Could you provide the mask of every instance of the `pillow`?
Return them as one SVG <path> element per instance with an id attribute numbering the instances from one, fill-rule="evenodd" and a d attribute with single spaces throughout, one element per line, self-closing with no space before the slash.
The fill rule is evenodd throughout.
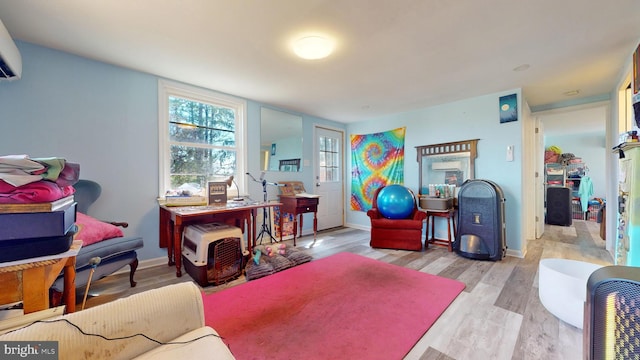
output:
<path id="1" fill-rule="evenodd" d="M 293 248 L 287 247 L 284 256 L 296 265 L 311 261 L 313 259 L 312 256 L 303 251 Z"/>
<path id="2" fill-rule="evenodd" d="M 296 264 L 291 261 L 285 257 L 279 254 L 274 254 L 276 255 L 269 256 L 265 256 L 265 258 L 266 262 L 271 264 L 272 265 L 275 272 L 278 272 L 289 268 L 296 265 Z"/>
<path id="3" fill-rule="evenodd" d="M 254 261 L 251 257 L 246 266 L 245 270 L 245 274 L 247 281 L 257 279 L 275 273 L 275 271 L 272 264 L 267 262 L 264 258 L 266 256 L 260 256 L 258 265 Z"/>
<path id="4" fill-rule="evenodd" d="M 78 232 L 74 236 L 74 240 L 83 240 L 83 246 L 87 246 L 100 241 L 117 237 L 122 237 L 123 233 L 121 229 L 111 224 L 99 220 L 79 212 L 76 212 L 76 224 L 78 228 Z"/>

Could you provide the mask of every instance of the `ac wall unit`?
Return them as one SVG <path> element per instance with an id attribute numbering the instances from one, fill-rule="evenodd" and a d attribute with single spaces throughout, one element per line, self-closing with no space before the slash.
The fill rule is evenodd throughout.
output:
<path id="1" fill-rule="evenodd" d="M 0 19 L 0 80 L 16 80 L 20 78 L 22 73 L 22 60 L 18 49 L 10 35 Z"/>
<path id="2" fill-rule="evenodd" d="M 459 161 L 450 161 L 446 162 L 436 162 L 432 164 L 432 170 L 460 170 L 461 168 L 461 162 Z"/>

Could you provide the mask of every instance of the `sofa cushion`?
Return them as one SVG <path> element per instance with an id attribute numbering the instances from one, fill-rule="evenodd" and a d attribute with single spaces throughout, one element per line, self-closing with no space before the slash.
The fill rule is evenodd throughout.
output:
<path id="1" fill-rule="evenodd" d="M 143 239 L 140 237 L 119 237 L 101 241 L 88 246 L 83 246 L 80 250 L 76 258 L 76 270 L 86 265 L 89 265 L 89 261 L 94 257 L 100 257 L 104 261 L 110 258 L 115 257 L 128 252 L 139 249 L 143 247 Z"/>
<path id="2" fill-rule="evenodd" d="M 79 230 L 74 236 L 74 240 L 83 240 L 83 246 L 87 246 L 103 240 L 124 236 L 122 230 L 116 226 L 96 219 L 92 217 L 79 212 L 76 213 L 76 224 Z"/>
<path id="3" fill-rule="evenodd" d="M 150 359 L 157 360 L 166 359 L 170 360 L 179 359 L 201 359 L 232 360 L 234 357 L 227 346 L 221 339 L 215 330 L 209 327 L 203 327 L 185 334 L 171 341 L 173 343 L 182 342 L 189 342 L 184 344 L 174 344 L 162 345 L 154 349 L 135 358 L 136 360 Z M 188 341 L 200 338 L 192 342 Z"/>
<path id="4" fill-rule="evenodd" d="M 412 229 L 422 231 L 423 224 L 422 221 L 417 221 L 409 219 L 391 219 L 382 218 L 378 219 L 372 219 L 371 224 L 372 228 L 402 229 Z"/>
<path id="5" fill-rule="evenodd" d="M 9 333 L 0 335 L 0 341 L 58 341 L 58 355 L 60 359 L 76 359 L 81 358 L 89 360 L 106 359 L 132 359 L 156 348 L 159 344 L 141 336 L 132 336 L 136 334 L 144 334 L 149 338 L 165 343 L 204 326 L 204 312 L 201 289 L 192 282 L 185 282 L 145 291 L 91 308 L 38 322 Z M 78 328 L 86 333 L 99 334 L 105 337 L 83 335 Z M 213 352 L 209 358 L 216 358 Z M 119 340 L 105 340 L 109 339 L 120 338 Z M 69 322 L 78 327 L 70 326 Z"/>

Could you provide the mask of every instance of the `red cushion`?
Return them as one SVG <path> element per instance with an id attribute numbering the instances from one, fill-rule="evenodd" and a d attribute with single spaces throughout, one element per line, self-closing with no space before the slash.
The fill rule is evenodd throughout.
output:
<path id="1" fill-rule="evenodd" d="M 74 240 L 78 239 L 83 241 L 83 247 L 100 241 L 117 237 L 122 237 L 123 233 L 121 229 L 111 224 L 99 220 L 79 212 L 76 213 L 76 224 L 80 230 L 74 235 Z"/>
<path id="2" fill-rule="evenodd" d="M 390 219 L 382 218 L 380 219 L 371 219 L 371 227 L 374 228 L 402 229 L 416 229 L 421 230 L 423 226 L 423 222 L 410 219 Z"/>

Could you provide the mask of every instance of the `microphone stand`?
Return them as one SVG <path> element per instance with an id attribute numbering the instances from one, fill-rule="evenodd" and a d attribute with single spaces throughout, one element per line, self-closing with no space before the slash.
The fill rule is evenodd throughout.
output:
<path id="1" fill-rule="evenodd" d="M 260 232 L 256 237 L 256 242 L 259 238 L 260 240 L 259 244 L 262 244 L 262 240 L 267 234 L 271 242 L 279 242 L 273 235 L 271 231 L 270 213 L 268 207 L 263 207 L 263 221 Z M 277 186 L 284 186 L 274 182 L 267 182 L 264 178 L 264 172 L 262 172 L 259 180 L 254 177 L 249 173 L 245 173 L 254 181 L 262 184 L 263 190 L 263 201 L 266 203 L 268 200 L 268 196 L 267 185 Z"/>

